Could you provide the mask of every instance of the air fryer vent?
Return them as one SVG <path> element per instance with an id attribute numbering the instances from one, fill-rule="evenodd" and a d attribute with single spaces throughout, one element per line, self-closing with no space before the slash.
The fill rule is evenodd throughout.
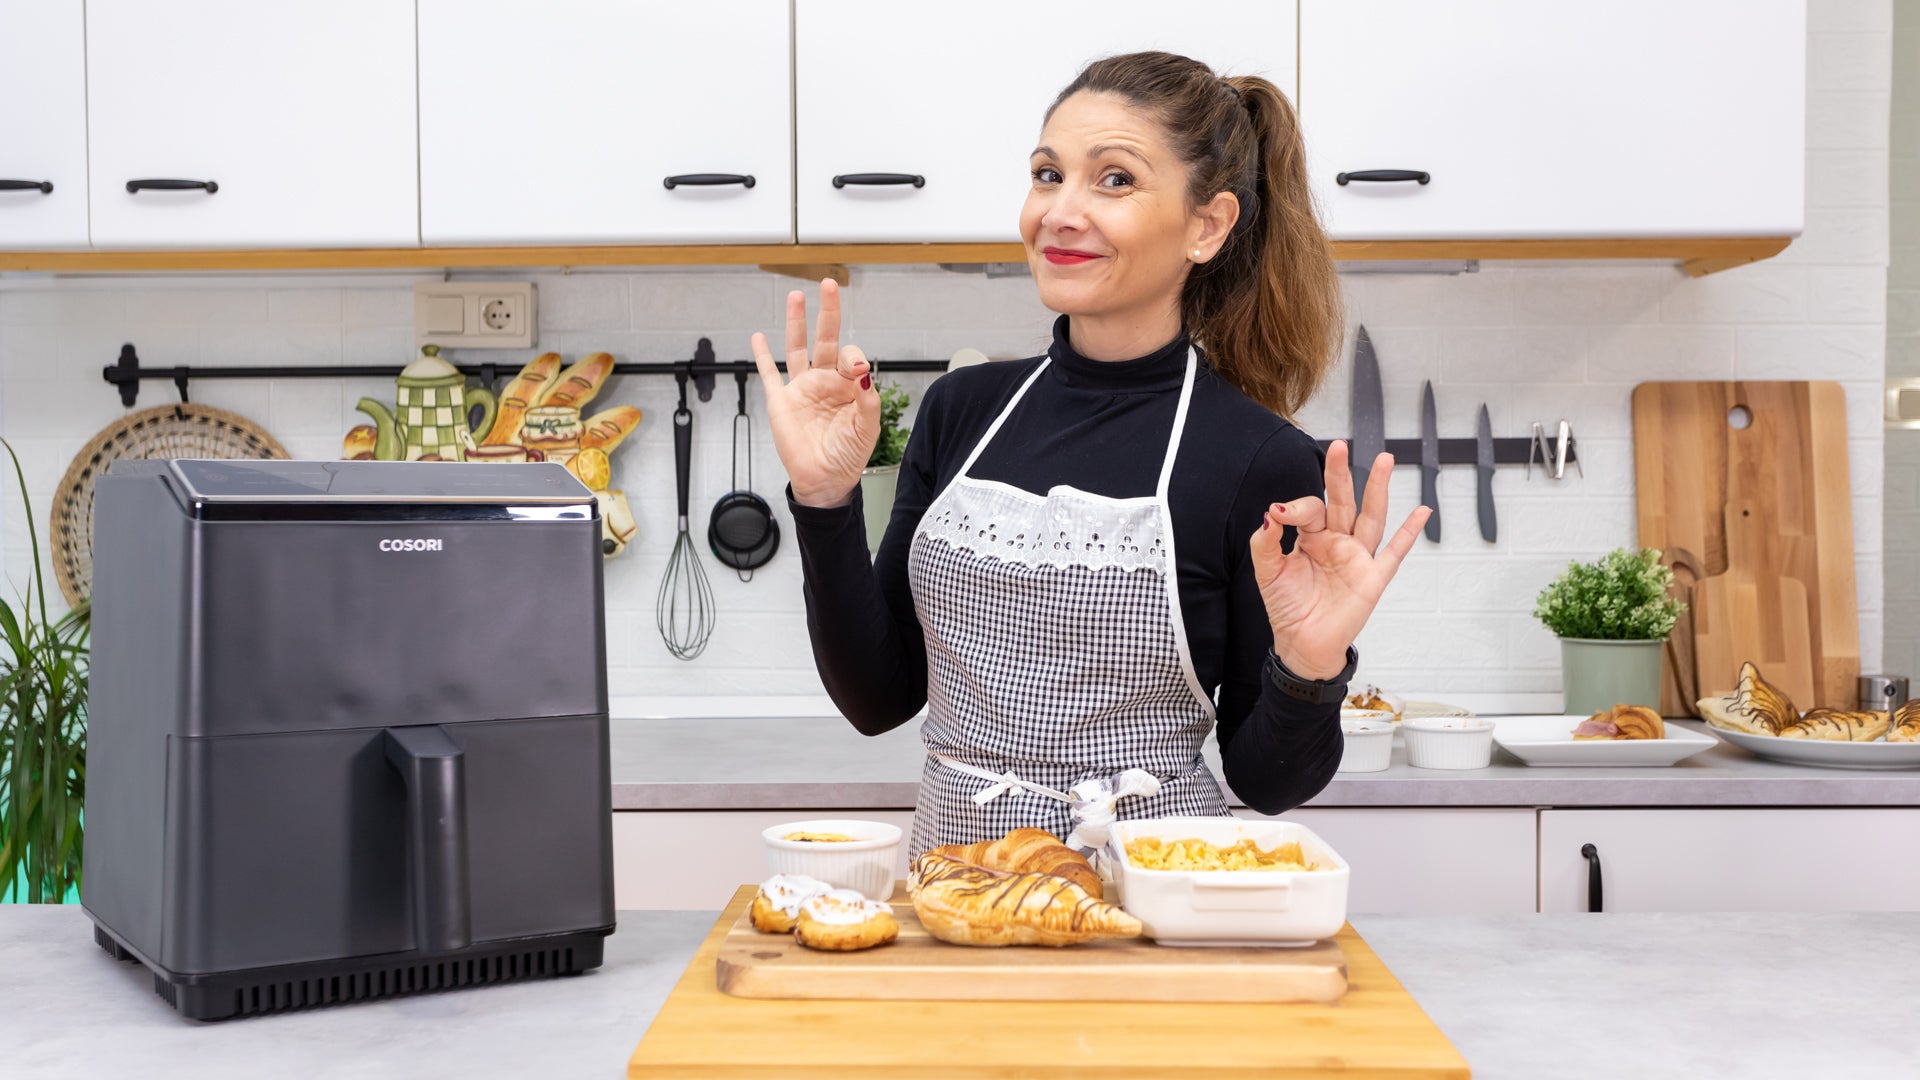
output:
<path id="1" fill-rule="evenodd" d="M 249 1015 L 568 973 L 575 971 L 573 948 L 563 947 L 479 957 L 420 962 L 346 974 L 243 985 L 235 988 L 234 1015 Z"/>

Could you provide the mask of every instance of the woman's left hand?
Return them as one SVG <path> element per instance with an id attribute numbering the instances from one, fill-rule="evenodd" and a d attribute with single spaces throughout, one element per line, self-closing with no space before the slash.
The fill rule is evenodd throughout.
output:
<path id="1" fill-rule="evenodd" d="M 1273 649 L 1289 670 L 1304 678 L 1331 678 L 1345 667 L 1347 646 L 1354 641 L 1418 537 L 1431 511 L 1423 505 L 1414 510 L 1382 549 L 1393 458 L 1382 452 L 1373 463 L 1365 490 L 1364 506 L 1356 507 L 1346 441 L 1334 441 L 1326 454 L 1325 474 L 1326 501 L 1312 496 L 1272 506 L 1249 543 L 1257 580 L 1273 632 Z M 1297 535 L 1291 553 L 1282 554 L 1282 526 L 1294 526 Z"/>

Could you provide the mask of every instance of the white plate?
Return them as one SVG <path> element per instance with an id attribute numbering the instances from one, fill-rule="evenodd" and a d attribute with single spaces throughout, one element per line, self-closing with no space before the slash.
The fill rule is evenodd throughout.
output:
<path id="1" fill-rule="evenodd" d="M 1560 715 L 1556 716 L 1488 716 L 1495 724 L 1493 735 L 1496 744 L 1529 766 L 1668 766 L 1716 745 L 1713 737 L 1672 724 L 1666 724 L 1664 740 L 1574 740 L 1572 732 L 1589 715 Z"/>
<path id="2" fill-rule="evenodd" d="M 1920 768 L 1920 743 L 1845 742 L 1785 738 L 1749 734 L 1714 727 L 1714 734 L 1759 756 L 1783 762 L 1824 767 L 1864 769 L 1889 769 Z"/>

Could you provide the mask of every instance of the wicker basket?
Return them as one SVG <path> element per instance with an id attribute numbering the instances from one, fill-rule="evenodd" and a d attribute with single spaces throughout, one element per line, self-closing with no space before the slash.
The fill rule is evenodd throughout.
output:
<path id="1" fill-rule="evenodd" d="M 76 606 L 90 595 L 92 568 L 92 506 L 96 478 L 120 459 L 288 459 L 287 451 L 263 429 L 238 414 L 205 405 L 182 403 L 133 412 L 107 427 L 81 450 L 67 469 L 56 493 L 49 526 L 57 579 L 68 604 Z"/>

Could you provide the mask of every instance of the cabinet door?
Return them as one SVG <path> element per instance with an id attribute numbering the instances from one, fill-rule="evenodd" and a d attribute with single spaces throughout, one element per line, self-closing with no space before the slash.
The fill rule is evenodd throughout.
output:
<path id="1" fill-rule="evenodd" d="M 735 0 L 722 4 L 565 0 L 419 0 L 421 231 L 426 244 L 791 242 L 792 159 L 790 18 L 788 0 Z M 666 183 L 667 178 L 720 176 L 752 177 L 752 184 Z"/>
<path id="2" fill-rule="evenodd" d="M 1535 812 L 1530 809 L 1488 809 L 1312 808 L 1290 811 L 1283 819 L 1301 823 L 1316 832 L 1350 864 L 1349 911 L 1359 913 L 1479 914 L 1496 913 L 1530 913 L 1536 911 Z M 1259 816 L 1243 809 L 1237 815 L 1252 818 Z"/>
<path id="3" fill-rule="evenodd" d="M 1806 23 L 1804 0 L 1628 0 L 1602 5 L 1509 0 L 1301 0 L 1300 104 L 1312 188 L 1334 239 L 1382 239 L 1760 235 L 1797 235 L 1802 231 Z M 1431 182 L 1336 182 L 1338 173 L 1373 170 L 1425 171 Z"/>
<path id="4" fill-rule="evenodd" d="M 1541 911 L 1552 912 L 1587 911 L 1591 867 L 1581 848 L 1591 843 L 1598 859 L 1604 911 L 1920 911 L 1920 857 L 1915 857 L 1913 837 L 1920 831 L 1920 809 L 1876 808 L 1871 809 L 1571 810 L 1542 812 L 1540 830 Z"/>
<path id="5" fill-rule="evenodd" d="M 1020 208 L 1031 183 L 1028 164 L 1047 106 L 1089 60 L 1110 54 L 1161 48 L 1205 61 L 1221 74 L 1263 74 L 1291 95 L 1295 86 L 1296 20 L 1294 0 L 1199 0 L 1181 5 L 1177 19 L 1160 0 L 1110 0 L 1098 4 L 981 0 L 962 6 L 903 4 L 888 0 L 796 0 L 795 29 L 798 233 L 801 242 L 886 241 L 1017 241 Z M 922 177 L 924 185 L 834 186 L 835 177 L 866 172 Z"/>
<path id="6" fill-rule="evenodd" d="M 88 244 L 84 11 L 82 0 L 0 0 L 0 180 L 51 186 L 49 190 L 0 183 L 0 248 L 41 249 L 84 247 Z"/>
<path id="7" fill-rule="evenodd" d="M 770 811 L 622 811 L 613 813 L 615 907 L 624 910 L 720 910 L 741 885 L 762 882 L 771 874 L 761 832 L 772 825 L 807 820 L 850 818 L 894 824 L 910 835 L 913 814 L 908 811 L 835 810 L 778 810 Z M 898 850 L 897 875 L 903 879 L 907 869 L 905 837 Z"/>
<path id="8" fill-rule="evenodd" d="M 166 0 L 91 0 L 87 3 L 89 123 L 93 236 L 96 247 L 265 247 L 418 246 L 418 211 L 413 2 L 407 0 Z M 213 181 L 218 190 L 128 190 L 129 180 Z"/>

